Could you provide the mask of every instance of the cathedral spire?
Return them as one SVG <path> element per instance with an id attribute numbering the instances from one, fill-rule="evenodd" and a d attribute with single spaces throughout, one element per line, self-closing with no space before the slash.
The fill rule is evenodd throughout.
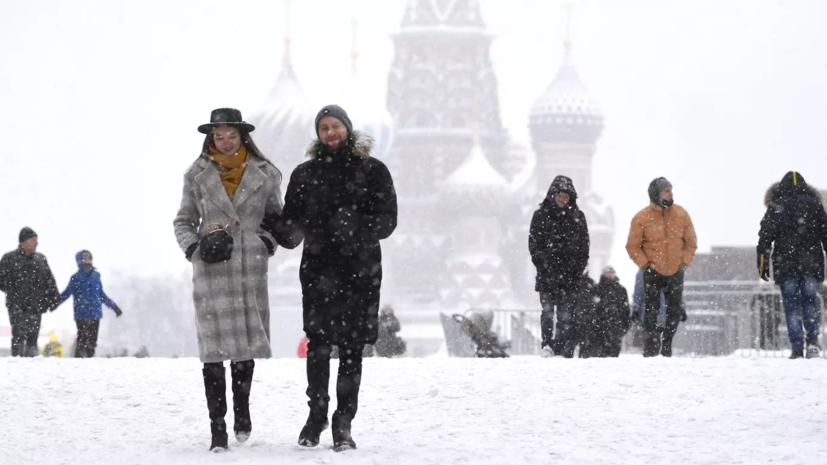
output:
<path id="1" fill-rule="evenodd" d="M 572 11 L 573 7 L 571 1 L 566 4 L 566 35 L 563 43 L 564 47 L 564 59 L 566 63 L 570 63 L 572 50 L 573 45 L 571 37 L 571 25 Z"/>
<path id="2" fill-rule="evenodd" d="M 359 54 L 357 46 L 357 32 L 358 20 L 354 18 L 351 22 L 352 29 L 351 33 L 352 35 L 352 45 L 351 56 L 352 72 L 358 72 L 358 58 Z"/>
<path id="3" fill-rule="evenodd" d="M 286 69 L 288 67 L 292 68 L 290 58 L 290 47 L 292 38 L 291 35 L 291 0 L 284 0 L 284 6 L 285 30 L 283 39 L 284 43 L 284 52 L 283 65 Z"/>

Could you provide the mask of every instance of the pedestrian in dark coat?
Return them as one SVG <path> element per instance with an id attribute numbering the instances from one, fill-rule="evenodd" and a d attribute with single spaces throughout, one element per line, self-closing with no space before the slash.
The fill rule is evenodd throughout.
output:
<path id="1" fill-rule="evenodd" d="M 309 339 L 307 366 L 310 414 L 299 438 L 299 445 L 312 447 L 318 444 L 321 431 L 327 427 L 329 363 L 332 345 L 338 346 L 340 359 L 337 386 L 337 408 L 332 417 L 334 446 L 337 450 L 356 447 L 350 433 L 351 422 L 356 414 L 364 344 L 374 344 L 378 337 L 378 315 L 382 272 L 380 240 L 388 238 L 397 225 L 397 202 L 392 178 L 385 164 L 370 156 L 374 140 L 353 129 L 348 115 L 340 106 L 328 105 L 319 112 L 315 121 L 318 138 L 307 149 L 308 160 L 295 168 L 288 185 L 283 213 L 268 218 L 265 226 L 285 248 L 293 248 L 304 242 L 300 276 L 302 286 L 304 330 Z"/>
<path id="2" fill-rule="evenodd" d="M 69 297 L 73 297 L 74 317 L 78 329 L 76 350 L 73 356 L 77 358 L 90 358 L 94 357 L 97 343 L 100 320 L 103 316 L 102 311 L 102 304 L 104 304 L 115 312 L 116 317 L 120 317 L 122 312 L 115 302 L 107 296 L 103 289 L 100 275 L 93 265 L 93 258 L 91 252 L 84 250 L 76 254 L 76 261 L 79 271 L 72 276 L 67 287 L 61 294 L 61 303 L 65 302 Z"/>
<path id="3" fill-rule="evenodd" d="M 395 315 L 392 307 L 387 306 L 382 309 L 379 318 L 379 336 L 375 346 L 376 352 L 379 357 L 391 357 L 405 354 L 406 346 L 405 341 L 398 337 L 397 333 L 402 329 L 399 320 Z"/>
<path id="4" fill-rule="evenodd" d="M 546 197 L 533 216 L 528 240 L 531 257 L 537 271 L 535 289 L 539 293 L 543 312 L 541 318 L 543 356 L 549 356 L 553 353 L 572 358 L 576 342 L 573 337 L 573 316 L 583 273 L 588 263 L 590 243 L 586 217 L 577 205 L 577 193 L 570 178 L 563 176 L 557 176 L 550 186 Z M 557 311 L 557 329 L 554 335 L 554 316 Z"/>
<path id="5" fill-rule="evenodd" d="M 275 253 L 275 239 L 260 227 L 265 214 L 280 212 L 282 207 L 280 190 L 281 173 L 257 148 L 250 134 L 256 128 L 242 120 L 241 112 L 230 107 L 212 111 L 210 123 L 199 126 L 198 131 L 206 135 L 201 154 L 185 173 L 183 194 L 179 210 L 174 222 L 175 235 L 181 249 L 193 267 L 193 293 L 200 360 L 204 363 L 203 374 L 212 434 L 211 450 L 226 450 L 228 437 L 224 418 L 227 409 L 224 361 L 230 361 L 236 438 L 240 443 L 248 439 L 252 429 L 249 408 L 249 397 L 255 363 L 254 359 L 271 357 L 268 283 L 267 278 L 269 257 Z"/>
<path id="6" fill-rule="evenodd" d="M 603 357 L 618 357 L 621 350 L 623 338 L 630 327 L 631 319 L 628 292 L 620 283 L 613 268 L 607 267 L 603 272 L 597 286 L 597 294 L 598 300 L 596 305 L 599 322 L 595 340 L 598 347 L 597 352 Z"/>
<path id="7" fill-rule="evenodd" d="M 19 234 L 19 248 L 4 255 L 0 261 L 0 290 L 6 294 L 6 301 L 12 333 L 11 356 L 34 357 L 39 353 L 37 341 L 41 323 L 41 314 L 56 309 L 60 302 L 60 294 L 57 288 L 55 279 L 44 255 L 36 252 L 38 241 L 37 233 L 25 226 Z"/>
<path id="8" fill-rule="evenodd" d="M 760 277 L 766 281 L 770 279 L 770 261 L 772 265 L 772 278 L 781 288 L 789 336 L 792 348 L 792 359 L 804 356 L 805 341 L 807 346 L 807 357 L 818 357 L 821 349 L 817 340 L 819 332 L 819 316 L 817 300 L 818 284 L 824 281 L 825 273 L 825 250 L 827 246 L 827 216 L 820 193 L 808 185 L 800 173 L 792 171 L 786 174 L 779 183 L 771 187 L 765 198 L 767 209 L 761 222 L 757 258 Z"/>

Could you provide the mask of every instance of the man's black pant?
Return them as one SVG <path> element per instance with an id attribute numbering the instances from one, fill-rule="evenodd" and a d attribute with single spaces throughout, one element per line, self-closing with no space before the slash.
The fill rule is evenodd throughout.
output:
<path id="1" fill-rule="evenodd" d="M 31 312 L 10 311 L 9 316 L 12 333 L 12 337 L 11 352 L 12 356 L 31 357 L 36 357 L 39 353 L 37 340 L 41 324 L 41 313 Z"/>
<path id="2" fill-rule="evenodd" d="M 330 373 L 330 364 L 332 345 L 338 346 L 339 352 L 339 364 L 336 388 L 337 398 L 337 408 L 334 415 L 352 419 L 356 414 L 358 406 L 358 396 L 361 378 L 364 343 L 355 341 L 341 341 L 333 342 L 326 338 L 318 336 L 309 336 L 307 359 L 307 373 L 308 387 L 306 393 L 309 398 L 308 406 L 322 415 L 327 416 L 329 400 L 328 389 Z"/>
<path id="3" fill-rule="evenodd" d="M 644 273 L 644 300 L 645 304 L 644 329 L 646 333 L 646 340 L 644 344 L 644 356 L 655 356 L 661 353 L 667 356 L 671 356 L 671 346 L 673 337 L 677 330 L 683 314 L 682 299 L 684 284 L 684 271 L 680 270 L 671 276 L 665 276 L 658 273 L 653 268 L 648 268 Z M 660 303 L 660 291 L 663 291 L 666 307 L 666 319 L 664 328 L 658 328 L 657 321 Z M 661 342 L 661 330 L 663 334 L 663 341 Z"/>
<path id="4" fill-rule="evenodd" d="M 97 343 L 100 320 L 96 319 L 92 320 L 76 320 L 77 330 L 76 351 L 74 355 L 75 358 L 94 358 Z"/>

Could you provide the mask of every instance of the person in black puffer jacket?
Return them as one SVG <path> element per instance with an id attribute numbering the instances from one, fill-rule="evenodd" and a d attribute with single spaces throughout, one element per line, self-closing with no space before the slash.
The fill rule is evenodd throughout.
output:
<path id="1" fill-rule="evenodd" d="M 576 310 L 582 275 L 588 263 L 590 243 L 586 217 L 577 205 L 577 193 L 570 178 L 563 176 L 557 176 L 552 183 L 544 200 L 533 216 L 528 241 L 532 261 L 537 269 L 535 289 L 539 293 L 543 312 L 541 318 L 543 356 L 548 356 L 552 353 L 570 358 L 573 354 L 577 342 L 574 336 L 573 315 Z M 555 336 L 553 328 L 555 310 L 557 314 L 557 327 Z"/>
<path id="2" fill-rule="evenodd" d="M 371 156 L 373 139 L 352 129 L 352 124 L 345 110 L 335 105 L 327 105 L 316 116 L 316 138 L 306 152 L 310 160 L 297 166 L 291 175 L 282 212 L 265 218 L 262 228 L 272 233 L 279 245 L 292 249 L 304 242 L 300 275 L 302 285 L 304 330 L 309 340 L 307 367 L 310 414 L 299 438 L 299 445 L 309 447 L 318 446 L 320 433 L 328 424 L 328 384 L 332 346 L 338 347 L 340 361 L 337 384 L 337 408 L 331 417 L 335 451 L 356 448 L 351 433 L 351 423 L 357 411 L 364 345 L 377 342 L 379 331 L 378 317 L 382 271 L 380 240 L 388 238 L 397 226 L 397 200 L 391 173 L 381 161 Z"/>
<path id="3" fill-rule="evenodd" d="M 770 262 L 772 266 L 772 278 L 781 289 L 789 336 L 792 348 L 792 358 L 803 358 L 805 341 L 807 346 L 807 358 L 818 357 L 821 349 L 818 343 L 819 327 L 819 313 L 817 299 L 818 283 L 823 282 L 825 275 L 825 257 L 824 252 L 827 247 L 827 216 L 820 193 L 808 185 L 800 173 L 793 171 L 786 173 L 779 183 L 769 189 L 765 198 L 767 210 L 761 222 L 757 252 L 757 261 L 760 277 L 767 282 L 770 278 Z"/>

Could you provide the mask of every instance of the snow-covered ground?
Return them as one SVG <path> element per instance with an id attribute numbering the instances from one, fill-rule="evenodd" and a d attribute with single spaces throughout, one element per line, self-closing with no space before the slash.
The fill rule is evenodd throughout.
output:
<path id="1" fill-rule="evenodd" d="M 433 358 L 366 361 L 359 414 L 353 424 L 358 450 L 338 454 L 331 451 L 330 431 L 325 431 L 320 448 L 305 451 L 295 444 L 306 415 L 304 364 L 299 360 L 258 360 L 252 395 L 253 435 L 249 442 L 239 446 L 231 437 L 229 454 L 209 454 L 209 425 L 198 359 L 0 359 L 0 463 L 7 464 L 316 464 L 659 464 L 827 464 L 827 366 L 823 360 L 704 358 L 646 359 L 631 356 L 613 360 L 574 360 L 527 358 L 496 360 Z"/>

